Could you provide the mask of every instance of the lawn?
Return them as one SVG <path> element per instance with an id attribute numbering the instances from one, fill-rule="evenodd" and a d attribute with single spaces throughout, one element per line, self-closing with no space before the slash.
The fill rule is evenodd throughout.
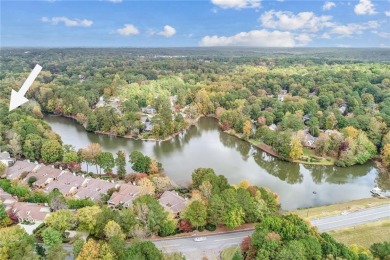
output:
<path id="1" fill-rule="evenodd" d="M 390 219 L 386 219 L 378 221 L 364 224 L 353 227 L 342 229 L 340 229 L 328 232 L 330 234 L 338 241 L 348 245 L 355 244 L 362 246 L 368 249 L 372 244 L 386 241 L 390 241 Z"/>
<path id="2" fill-rule="evenodd" d="M 381 198 L 368 198 L 364 199 L 356 200 L 341 203 L 324 206 L 294 210 L 286 213 L 292 213 L 297 215 L 303 218 L 311 218 L 309 219 L 315 218 L 334 215 L 340 214 L 344 211 L 354 211 L 358 210 L 377 206 L 386 204 L 390 204 L 390 198 L 379 199 Z"/>
<path id="3" fill-rule="evenodd" d="M 240 248 L 237 246 L 231 246 L 233 247 L 229 247 L 225 249 L 221 252 L 221 260 L 232 260 L 234 253 Z"/>

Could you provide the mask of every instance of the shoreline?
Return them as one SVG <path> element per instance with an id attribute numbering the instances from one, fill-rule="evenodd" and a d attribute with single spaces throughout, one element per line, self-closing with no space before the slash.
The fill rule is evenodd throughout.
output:
<path id="1" fill-rule="evenodd" d="M 326 163 L 322 162 L 309 162 L 301 160 L 285 160 L 280 158 L 280 157 L 274 149 L 270 146 L 262 142 L 256 143 L 254 143 L 258 141 L 252 139 L 248 139 L 248 140 L 242 138 L 241 136 L 234 132 L 233 133 L 229 131 L 222 131 L 227 134 L 235 137 L 250 144 L 251 145 L 258 148 L 269 155 L 270 155 L 276 158 L 276 159 L 285 161 L 293 163 L 303 164 L 310 165 L 329 166 L 334 166 L 333 162 Z M 321 157 L 324 159 L 326 158 Z"/>
<path id="2" fill-rule="evenodd" d="M 277 153 L 272 147 L 261 142 L 257 142 L 256 140 L 248 139 L 250 140 L 244 139 L 238 134 L 234 132 L 228 131 L 223 131 L 220 123 L 217 117 L 214 114 L 204 115 L 199 116 L 195 119 L 186 119 L 188 123 L 189 123 L 187 127 L 179 132 L 170 135 L 164 139 L 148 138 L 140 138 L 129 135 L 122 136 L 110 133 L 109 132 L 97 131 L 91 132 L 95 134 L 101 134 L 121 138 L 137 140 L 145 141 L 160 142 L 167 141 L 172 139 L 178 135 L 186 131 L 191 127 L 197 124 L 201 118 L 212 118 L 218 121 L 219 130 L 229 135 L 237 138 L 259 149 L 269 155 L 279 160 L 287 161 L 288 162 L 308 165 L 329 166 L 335 166 L 334 162 L 309 162 L 302 160 L 287 160 L 281 159 Z M 371 159 L 376 165 L 379 171 L 386 172 L 386 170 L 381 163 L 374 159 Z M 78 123 L 74 116 L 69 116 L 56 114 L 52 114 L 48 113 L 47 116 L 54 116 L 63 117 L 75 120 Z M 83 125 L 84 130 L 88 132 Z M 322 157 L 325 161 L 327 159 Z"/>

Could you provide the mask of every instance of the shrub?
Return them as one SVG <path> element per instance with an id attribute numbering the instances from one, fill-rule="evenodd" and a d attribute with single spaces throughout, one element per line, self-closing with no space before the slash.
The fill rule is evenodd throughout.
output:
<path id="1" fill-rule="evenodd" d="M 216 225 L 208 223 L 207 225 L 206 223 L 205 229 L 209 231 L 215 231 L 216 229 Z"/>
<path id="2" fill-rule="evenodd" d="M 205 229 L 205 227 L 203 226 L 199 226 L 198 229 L 198 231 L 203 232 Z"/>

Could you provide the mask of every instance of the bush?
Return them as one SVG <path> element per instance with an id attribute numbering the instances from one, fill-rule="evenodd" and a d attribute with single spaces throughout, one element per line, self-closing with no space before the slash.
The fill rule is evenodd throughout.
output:
<path id="1" fill-rule="evenodd" d="M 203 232 L 205 229 L 205 227 L 203 226 L 199 226 L 198 229 L 198 231 Z"/>
<path id="2" fill-rule="evenodd" d="M 381 243 L 373 243 L 375 244 L 371 245 L 370 250 L 372 252 L 373 256 L 378 258 L 381 260 L 385 260 L 390 259 L 390 242 L 385 242 Z"/>
<path id="3" fill-rule="evenodd" d="M 211 231 L 215 231 L 216 229 L 216 225 L 208 223 L 205 227 L 206 230 Z"/>
<path id="4" fill-rule="evenodd" d="M 31 187 L 33 183 L 37 181 L 37 178 L 35 176 L 31 176 L 30 178 L 29 176 L 28 183 L 30 187 Z"/>

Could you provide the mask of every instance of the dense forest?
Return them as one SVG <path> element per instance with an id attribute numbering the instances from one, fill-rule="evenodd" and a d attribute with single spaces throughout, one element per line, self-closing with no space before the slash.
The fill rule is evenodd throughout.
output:
<path id="1" fill-rule="evenodd" d="M 33 102 L 24 109 L 32 112 L 34 117 L 39 118 L 42 112 L 72 117 L 84 126 L 86 130 L 131 137 L 163 139 L 184 129 L 200 116 L 213 115 L 219 119 L 222 129 L 241 138 L 270 147 L 279 158 L 286 160 L 347 166 L 364 163 L 370 159 L 380 156 L 385 167 L 390 166 L 390 65 L 384 61 L 390 54 L 385 50 L 309 49 L 305 51 L 300 49 L 222 49 L 218 50 L 209 49 L 34 49 L 25 51 L 20 49 L 4 49 L 1 58 L 1 90 L 2 96 L 1 117 L 2 137 L 0 144 L 3 150 L 8 148 L 15 156 L 31 157 L 27 146 L 34 146 L 38 158 L 41 142 L 36 135 L 43 135 L 32 130 L 29 136 L 19 129 L 29 127 L 14 125 L 14 113 L 7 114 L 6 104 L 12 88 L 18 89 L 30 69 L 38 63 L 43 66 L 43 70 L 27 95 Z M 11 140 L 22 148 L 18 151 L 10 147 Z M 22 124 L 29 124 L 28 120 Z"/>

